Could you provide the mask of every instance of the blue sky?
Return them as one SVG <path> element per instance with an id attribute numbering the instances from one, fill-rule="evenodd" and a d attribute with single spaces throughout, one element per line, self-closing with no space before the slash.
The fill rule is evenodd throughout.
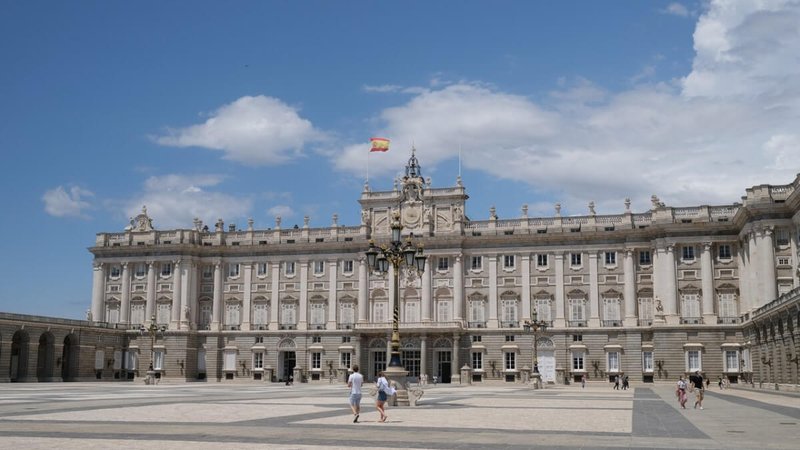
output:
<path id="1" fill-rule="evenodd" d="M 218 218 L 243 227 L 250 216 L 259 228 L 272 227 L 277 214 L 290 226 L 309 214 L 312 226 L 327 226 L 336 212 L 344 225 L 358 224 L 358 197 L 365 179 L 369 136 L 392 138 L 391 151 L 370 156 L 370 185 L 377 190 L 390 188 L 415 143 L 423 170 L 437 188 L 454 185 L 461 148 L 463 179 L 471 198 L 466 213 L 474 220 L 484 220 L 493 204 L 501 218 L 519 217 L 521 205 L 528 204 L 531 215 L 552 215 L 554 202 L 561 202 L 565 214 L 585 214 L 589 200 L 596 202 L 598 214 L 621 213 L 625 197 L 630 197 L 635 211 L 647 210 L 652 193 L 670 206 L 735 203 L 751 184 L 788 184 L 800 170 L 800 31 L 800 6 L 795 0 L 757 2 L 583 1 L 239 2 L 2 2 L 0 8 L 0 152 L 3 221 L 0 311 L 82 318 L 91 301 L 91 247 L 97 232 L 119 232 L 144 203 L 158 228 L 190 227 L 194 216 L 210 224 Z"/>

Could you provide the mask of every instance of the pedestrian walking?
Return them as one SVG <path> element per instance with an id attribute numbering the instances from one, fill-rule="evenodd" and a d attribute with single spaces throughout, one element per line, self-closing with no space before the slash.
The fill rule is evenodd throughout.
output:
<path id="1" fill-rule="evenodd" d="M 586 382 L 586 374 L 582 374 L 581 378 L 581 382 L 582 388 L 585 388 Z"/>
<path id="2" fill-rule="evenodd" d="M 623 390 L 627 390 L 629 387 L 629 376 L 626 374 L 623 376 L 622 385 Z"/>
<path id="3" fill-rule="evenodd" d="M 680 405 L 682 409 L 686 409 L 685 406 L 687 399 L 686 390 L 688 385 L 682 374 L 677 382 L 676 393 L 677 397 Z"/>
<path id="4" fill-rule="evenodd" d="M 614 384 L 613 389 L 615 390 L 619 390 L 620 386 L 620 379 L 619 375 L 616 375 L 614 378 Z"/>
<path id="5" fill-rule="evenodd" d="M 694 375 L 690 377 L 690 382 L 694 386 L 695 398 L 694 408 L 697 409 L 699 406 L 699 409 L 703 410 L 703 406 L 702 404 L 704 397 L 704 379 L 700 372 L 696 371 Z"/>
<path id="6" fill-rule="evenodd" d="M 350 388 L 349 403 L 354 416 L 353 423 L 357 423 L 360 415 L 360 404 L 362 396 L 361 388 L 363 383 L 363 376 L 359 373 L 359 369 L 358 365 L 353 365 L 352 368 L 353 372 L 348 379 L 347 386 Z"/>
<path id="7" fill-rule="evenodd" d="M 723 378 L 720 376 L 718 379 L 718 385 L 720 390 L 722 390 L 724 387 Z"/>
<path id="8" fill-rule="evenodd" d="M 376 407 L 381 416 L 378 422 L 384 422 L 389 418 L 385 411 L 385 403 L 388 397 L 388 393 L 389 387 L 388 382 L 383 371 L 378 372 L 378 378 L 376 382 L 377 390 Z"/>

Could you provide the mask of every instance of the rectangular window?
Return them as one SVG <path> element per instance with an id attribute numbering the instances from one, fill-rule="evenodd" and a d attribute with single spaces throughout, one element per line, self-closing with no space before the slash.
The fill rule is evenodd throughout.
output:
<path id="1" fill-rule="evenodd" d="M 257 266 L 257 275 L 260 276 L 266 276 L 267 274 L 267 263 L 259 263 Z"/>
<path id="2" fill-rule="evenodd" d="M 778 257 L 777 261 L 777 265 L 780 266 L 790 266 L 790 258 L 788 257 Z"/>
<path id="3" fill-rule="evenodd" d="M 482 361 L 483 363 L 483 352 L 472 352 L 472 369 L 475 370 L 482 370 L 483 368 Z"/>
<path id="4" fill-rule="evenodd" d="M 620 372 L 619 359 L 619 352 L 607 352 L 607 372 Z"/>
<path id="5" fill-rule="evenodd" d="M 513 269 L 515 266 L 515 255 L 504 255 L 504 268 L 509 269 Z"/>
<path id="6" fill-rule="evenodd" d="M 294 275 L 295 273 L 295 262 L 291 261 L 289 262 L 285 262 L 284 265 L 285 275 Z"/>
<path id="7" fill-rule="evenodd" d="M 726 372 L 739 372 L 739 356 L 738 351 L 734 350 L 725 350 L 725 368 Z"/>
<path id="8" fill-rule="evenodd" d="M 266 325 L 268 322 L 268 304 L 264 301 L 253 303 L 253 317 L 252 321 L 254 325 Z"/>
<path id="9" fill-rule="evenodd" d="M 718 258 L 721 259 L 730 259 L 732 256 L 731 250 L 731 246 L 727 244 L 720 244 L 718 247 Z"/>
<path id="10" fill-rule="evenodd" d="M 146 273 L 146 265 L 143 263 L 139 263 L 137 264 L 136 264 L 134 273 L 135 277 L 140 278 L 144 277 Z"/>
<path id="11" fill-rule="evenodd" d="M 643 372 L 647 373 L 651 373 L 654 371 L 653 356 L 653 352 L 649 351 L 643 351 L 642 354 L 642 358 Z"/>
<path id="12" fill-rule="evenodd" d="M 582 264 L 581 253 L 571 253 L 570 256 L 570 262 L 571 266 L 581 266 Z"/>
<path id="13" fill-rule="evenodd" d="M 700 304 L 699 297 L 697 293 L 687 293 L 681 295 L 682 301 L 682 317 L 685 319 L 698 319 L 701 317 L 700 312 Z"/>
<path id="14" fill-rule="evenodd" d="M 693 372 L 702 370 L 701 363 L 701 355 L 699 350 L 690 350 L 686 352 L 687 372 Z"/>
<path id="15" fill-rule="evenodd" d="M 505 341 L 508 342 L 514 342 L 515 340 L 515 335 L 506 335 L 505 337 Z"/>
<path id="16" fill-rule="evenodd" d="M 775 234 L 776 244 L 781 247 L 784 247 L 789 245 L 790 236 L 788 228 L 777 228 Z"/>
<path id="17" fill-rule="evenodd" d="M 121 269 L 119 265 L 112 265 L 110 271 L 110 277 L 113 278 L 119 278 L 121 275 Z"/>
<path id="18" fill-rule="evenodd" d="M 157 303 L 157 325 L 168 325 L 171 319 L 171 303 Z"/>
<path id="19" fill-rule="evenodd" d="M 319 352 L 313 352 L 311 355 L 311 368 L 314 369 L 320 369 L 321 367 L 321 353 Z"/>
<path id="20" fill-rule="evenodd" d="M 355 307 L 354 303 L 350 302 L 346 302 L 344 303 L 340 303 L 340 312 L 339 323 L 345 327 L 350 326 L 355 323 Z"/>
<path id="21" fill-rule="evenodd" d="M 105 366 L 105 363 L 104 350 L 96 350 L 95 353 L 95 370 L 103 370 Z"/>
<path id="22" fill-rule="evenodd" d="M 225 304 L 225 325 L 232 327 L 237 327 L 241 324 L 240 317 L 241 304 L 238 302 L 230 301 Z"/>
<path id="23" fill-rule="evenodd" d="M 204 265 L 202 269 L 202 278 L 207 279 L 212 279 L 213 277 L 214 269 L 212 265 Z"/>
<path id="24" fill-rule="evenodd" d="M 353 273 L 354 269 L 354 264 L 353 260 L 345 260 L 343 263 L 343 273 Z"/>
<path id="25" fill-rule="evenodd" d="M 163 277 L 167 277 L 171 276 L 172 272 L 172 263 L 162 263 L 161 266 L 161 276 Z"/>
<path id="26" fill-rule="evenodd" d="M 449 268 L 449 258 L 447 257 L 439 257 L 438 259 L 437 270 L 442 271 L 447 271 Z"/>
<path id="27" fill-rule="evenodd" d="M 505 370 L 516 370 L 516 353 L 514 352 L 505 352 Z"/>
<path id="28" fill-rule="evenodd" d="M 281 303 L 281 325 L 296 325 L 296 304 L 292 303 Z"/>
<path id="29" fill-rule="evenodd" d="M 572 338 L 573 342 L 582 342 L 582 335 L 580 334 L 575 334 L 571 336 L 573 337 Z"/>
<path id="30" fill-rule="evenodd" d="M 324 273 L 324 261 L 314 261 L 314 274 L 315 274 L 319 275 Z"/>
<path id="31" fill-rule="evenodd" d="M 733 318 L 737 317 L 736 301 L 735 297 L 735 293 L 731 292 L 723 292 L 719 294 L 719 317 L 724 318 Z"/>
<path id="32" fill-rule="evenodd" d="M 570 313 L 570 320 L 575 321 L 581 321 L 585 320 L 585 303 L 583 299 L 569 299 Z"/>
<path id="33" fill-rule="evenodd" d="M 482 268 L 482 256 L 472 256 L 471 259 L 471 269 L 474 270 L 481 270 Z"/>
<path id="34" fill-rule="evenodd" d="M 263 369 L 264 365 L 263 366 L 264 358 L 264 353 L 262 352 L 255 352 L 253 355 L 253 368 L 256 369 Z"/>
<path id="35" fill-rule="evenodd" d="M 611 266 L 616 265 L 616 252 L 605 252 L 605 265 L 607 265 Z"/>
<path id="36" fill-rule="evenodd" d="M 310 325 L 323 325 L 325 322 L 325 303 L 319 302 L 312 302 L 310 305 Z"/>
<path id="37" fill-rule="evenodd" d="M 644 320 L 652 320 L 654 317 L 654 312 L 653 299 L 649 297 L 641 297 L 638 299 L 639 305 L 639 319 Z"/>
<path id="38" fill-rule="evenodd" d="M 695 259 L 695 250 L 694 246 L 683 246 L 682 249 L 682 260 L 687 261 L 694 261 Z"/>
<path id="39" fill-rule="evenodd" d="M 546 321 L 552 321 L 551 315 L 550 302 L 551 301 L 547 298 L 534 299 L 534 311 L 536 312 L 536 316 L 537 320 Z"/>
<path id="40" fill-rule="evenodd" d="M 572 352 L 572 367 L 573 371 L 584 371 L 584 352 Z"/>
<path id="41" fill-rule="evenodd" d="M 639 264 L 642 265 L 650 265 L 652 264 L 651 257 L 651 252 L 648 250 L 641 250 L 643 251 L 639 251 Z"/>
<path id="42" fill-rule="evenodd" d="M 223 371 L 236 371 L 236 350 L 224 350 Z"/>
<path id="43" fill-rule="evenodd" d="M 381 301 L 374 303 L 373 322 L 380 323 L 386 322 L 387 320 L 386 312 L 388 308 L 387 304 L 388 302 Z"/>
<path id="44" fill-rule="evenodd" d="M 401 350 L 401 360 L 406 371 L 408 371 L 408 376 L 413 377 L 419 377 L 420 373 L 421 359 L 421 352 L 418 350 Z"/>
<path id="45" fill-rule="evenodd" d="M 537 254 L 537 267 L 547 267 L 548 265 L 548 255 L 546 254 Z"/>
<path id="46" fill-rule="evenodd" d="M 471 341 L 474 342 L 482 342 L 482 336 L 480 335 L 473 335 Z"/>
<path id="47" fill-rule="evenodd" d="M 238 263 L 232 263 L 228 264 L 228 277 L 231 278 L 235 278 L 239 276 L 240 266 Z"/>
<path id="48" fill-rule="evenodd" d="M 350 368 L 351 366 L 351 353 L 347 352 L 344 352 L 340 354 L 340 368 Z"/>
<path id="49" fill-rule="evenodd" d="M 312 343 L 321 343 L 321 336 L 312 336 Z"/>
<path id="50" fill-rule="evenodd" d="M 439 300 L 437 303 L 437 321 L 441 323 L 444 322 L 449 322 L 451 319 L 451 304 L 449 300 Z"/>
<path id="51" fill-rule="evenodd" d="M 164 350 L 155 350 L 153 353 L 153 369 L 159 371 L 164 369 Z"/>

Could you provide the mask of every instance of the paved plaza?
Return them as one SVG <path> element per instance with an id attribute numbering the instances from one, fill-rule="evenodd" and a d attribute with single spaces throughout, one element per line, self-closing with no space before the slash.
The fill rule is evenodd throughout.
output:
<path id="1" fill-rule="evenodd" d="M 139 383 L 54 383 L 50 384 L 0 384 L 0 440 L 2 448 L 88 449 L 93 448 L 273 448 L 277 449 L 386 448 L 442 449 L 529 448 L 741 448 L 754 449 L 777 448 L 795 449 L 800 435 L 800 399 L 797 395 L 734 389 L 708 391 L 704 410 L 679 410 L 671 385 L 649 385 L 619 392 L 604 384 L 559 386 L 537 391 L 521 385 L 429 386 L 418 408 L 388 408 L 389 422 L 379 423 L 373 399 L 365 395 L 360 423 L 353 423 L 347 404 L 347 388 L 343 385 L 163 384 L 149 387 Z"/>

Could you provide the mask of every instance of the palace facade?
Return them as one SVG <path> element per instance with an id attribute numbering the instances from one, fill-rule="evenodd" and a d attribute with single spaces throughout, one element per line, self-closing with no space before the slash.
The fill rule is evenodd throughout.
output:
<path id="1" fill-rule="evenodd" d="M 251 219 L 243 229 L 219 220 L 210 227 L 196 219 L 191 229 L 157 230 L 144 208 L 123 232 L 97 234 L 93 248 L 94 272 L 90 322 L 121 336 L 84 350 L 100 379 L 131 379 L 143 376 L 150 366 L 160 377 L 190 380 L 229 381 L 344 380 L 350 367 L 357 362 L 369 380 L 388 363 L 394 303 L 398 302 L 402 361 L 413 380 L 423 374 L 444 382 L 476 383 L 488 380 L 522 381 L 535 366 L 549 383 L 607 379 L 623 374 L 638 382 L 666 381 L 699 369 L 711 378 L 796 384 L 800 297 L 798 274 L 798 238 L 800 227 L 800 177 L 783 186 L 760 185 L 747 189 L 741 203 L 714 206 L 670 207 L 653 197 L 650 211 L 633 212 L 627 199 L 622 214 L 599 215 L 590 203 L 587 216 L 561 216 L 558 203 L 552 217 L 529 217 L 525 206 L 519 218 L 500 220 L 492 207 L 488 220 L 472 220 L 465 215 L 468 196 L 459 178 L 454 187 L 432 188 L 413 153 L 404 175 L 391 191 L 375 192 L 366 183 L 360 197 L 361 225 L 341 227 L 335 214 L 329 227 L 311 228 L 307 216 L 302 227 L 283 228 L 279 216 L 271 229 L 256 229 Z M 391 280 L 368 269 L 364 256 L 370 242 L 388 243 L 392 218 L 400 219 L 403 234 L 422 244 L 428 261 L 423 273 L 401 273 L 398 293 Z M 533 333 L 522 326 L 533 318 L 548 326 Z M 18 362 L 9 368 L 10 379 L 23 379 Z M 18 353 L 22 345 L 12 339 L 2 350 Z M 1 337 L 15 333 L 6 327 Z"/>

